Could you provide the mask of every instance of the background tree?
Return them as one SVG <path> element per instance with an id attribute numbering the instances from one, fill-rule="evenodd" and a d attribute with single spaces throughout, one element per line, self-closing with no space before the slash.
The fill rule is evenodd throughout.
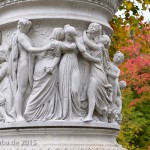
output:
<path id="1" fill-rule="evenodd" d="M 120 67 L 122 71 L 121 74 L 121 79 L 126 81 L 128 86 L 122 93 L 123 99 L 123 122 L 121 127 L 122 129 L 120 133 L 117 141 L 129 150 L 146 150 L 150 149 L 150 26 L 149 22 L 144 22 L 144 17 L 141 12 L 143 10 L 149 9 L 150 0 L 137 0 L 132 1 L 126 0 L 119 9 L 125 14 L 123 15 L 113 17 L 115 18 L 111 21 L 111 25 L 114 30 L 114 35 L 112 39 L 112 45 L 110 49 L 110 54 L 112 57 L 114 53 L 119 50 L 125 54 L 125 61 Z M 140 11 L 140 4 L 142 7 Z"/>

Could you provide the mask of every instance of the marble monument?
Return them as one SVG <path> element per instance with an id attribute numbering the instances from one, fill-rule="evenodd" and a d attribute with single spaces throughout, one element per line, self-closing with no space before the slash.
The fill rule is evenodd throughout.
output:
<path id="1" fill-rule="evenodd" d="M 119 81 L 120 71 L 118 67 L 124 60 L 124 55 L 119 51 L 114 54 L 113 61 L 109 56 L 109 50 L 111 43 L 111 37 L 113 34 L 113 30 L 110 26 L 109 23 L 117 9 L 121 4 L 123 0 L 14 0 L 1 0 L 0 3 L 0 150 L 125 150 L 116 142 L 116 138 L 120 129 L 120 125 L 122 118 L 121 112 L 122 108 L 121 89 L 126 87 L 126 81 Z"/>

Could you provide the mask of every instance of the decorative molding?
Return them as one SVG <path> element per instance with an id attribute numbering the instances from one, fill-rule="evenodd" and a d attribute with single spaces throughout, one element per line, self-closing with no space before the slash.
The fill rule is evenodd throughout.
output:
<path id="1" fill-rule="evenodd" d="M 121 146 L 108 146 L 104 145 L 106 146 L 96 145 L 60 145 L 62 146 L 57 145 L 57 146 L 52 145 L 49 147 L 45 148 L 45 150 L 127 150 Z"/>
<path id="2" fill-rule="evenodd" d="M 119 145 L 117 146 L 113 146 L 113 145 L 111 146 L 107 145 L 109 146 L 105 145 L 106 146 L 98 145 L 77 145 L 71 144 L 67 145 L 69 144 L 55 145 L 51 145 L 51 144 L 48 146 L 32 146 L 32 149 L 30 146 L 20 147 L 17 148 L 19 150 L 126 150 L 126 149 Z M 11 147 L 11 150 L 15 150 L 17 149 L 15 147 Z M 5 147 L 2 146 L 0 150 L 5 150 Z M 7 148 L 9 148 L 8 146 Z"/>
<path id="3" fill-rule="evenodd" d="M 81 2 L 92 3 L 97 5 L 102 6 L 109 10 L 113 13 L 115 13 L 117 9 L 119 6 L 120 5 L 121 5 L 123 0 L 65 0 L 68 1 L 74 1 Z M 23 2 L 28 1 L 32 1 L 30 0 L 0 0 L 0 8 L 3 7 L 8 6 L 6 5 L 11 5 L 11 4 Z"/>
<path id="4" fill-rule="evenodd" d="M 35 121 L 37 122 L 25 122 L 21 123 L 23 122 L 18 123 L 20 122 L 8 123 L 0 123 L 0 128 L 3 129 L 9 129 L 14 127 L 17 128 L 24 128 L 29 127 L 31 128 L 36 127 L 41 128 L 42 126 L 49 127 L 64 127 L 68 126 L 73 127 L 78 127 L 83 128 L 81 127 L 87 128 L 85 127 L 90 128 L 96 128 L 111 129 L 118 130 L 119 132 L 120 128 L 120 125 L 116 123 L 106 123 L 98 122 L 90 123 L 90 122 L 85 124 L 84 122 L 78 121 L 77 122 L 71 121 L 70 122 L 66 121 L 56 120 L 58 121 L 53 121 L 41 122 Z"/>

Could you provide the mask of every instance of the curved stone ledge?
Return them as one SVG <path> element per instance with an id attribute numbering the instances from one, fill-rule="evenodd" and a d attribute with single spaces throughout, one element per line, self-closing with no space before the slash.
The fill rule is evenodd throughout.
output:
<path id="1" fill-rule="evenodd" d="M 18 21 L 21 18 L 27 18 L 33 20 L 48 19 L 50 20 L 57 19 L 61 21 L 64 20 L 67 22 L 69 20 L 75 20 L 79 22 L 81 21 L 86 23 L 95 22 L 102 24 L 107 29 L 111 36 L 113 33 L 113 29 L 110 27 L 109 22 L 113 17 L 116 9 L 117 9 L 118 5 L 118 1 L 110 0 L 75 0 L 77 1 L 69 0 L 61 1 L 63 0 L 28 0 L 6 0 L 0 2 L 0 26 L 6 26 L 7 24 L 11 24 Z"/>
<path id="2" fill-rule="evenodd" d="M 75 0 L 81 2 L 90 3 L 98 5 L 102 5 L 107 8 L 111 10 L 113 12 L 115 12 L 120 5 L 121 5 L 123 0 Z M 0 3 L 0 7 L 5 7 L 5 6 L 19 2 L 28 1 L 32 1 L 30 0 L 1 0 Z M 66 0 L 69 1 L 73 1 L 71 0 Z"/>
<path id="3" fill-rule="evenodd" d="M 105 129 L 120 130 L 120 125 L 119 125 L 116 123 L 112 123 L 96 122 L 97 121 L 93 122 L 84 123 L 86 122 L 69 121 L 48 121 L 46 122 L 22 122 L 6 123 L 1 123 L 0 126 L 0 130 L 3 129 L 20 128 L 37 128 L 46 127 L 44 128 L 49 127 L 59 127 L 63 128 L 64 127 L 68 127 L 73 128 L 71 127 L 82 128 L 82 127 L 89 128 L 96 128 Z"/>

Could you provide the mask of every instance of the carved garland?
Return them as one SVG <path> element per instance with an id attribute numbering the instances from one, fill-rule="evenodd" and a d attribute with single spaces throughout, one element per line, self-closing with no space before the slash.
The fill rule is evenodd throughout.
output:
<path id="1" fill-rule="evenodd" d="M 123 0 L 74 0 L 75 1 L 84 2 L 96 4 L 102 6 L 111 11 L 111 13 L 115 13 L 118 7 L 118 5 L 121 5 L 122 1 Z M 0 8 L 3 7 L 7 6 L 8 5 L 20 2 L 27 1 L 31 1 L 29 0 L 2 0 L 0 3 Z M 68 1 L 72 1 L 73 0 L 68 0 Z"/>

